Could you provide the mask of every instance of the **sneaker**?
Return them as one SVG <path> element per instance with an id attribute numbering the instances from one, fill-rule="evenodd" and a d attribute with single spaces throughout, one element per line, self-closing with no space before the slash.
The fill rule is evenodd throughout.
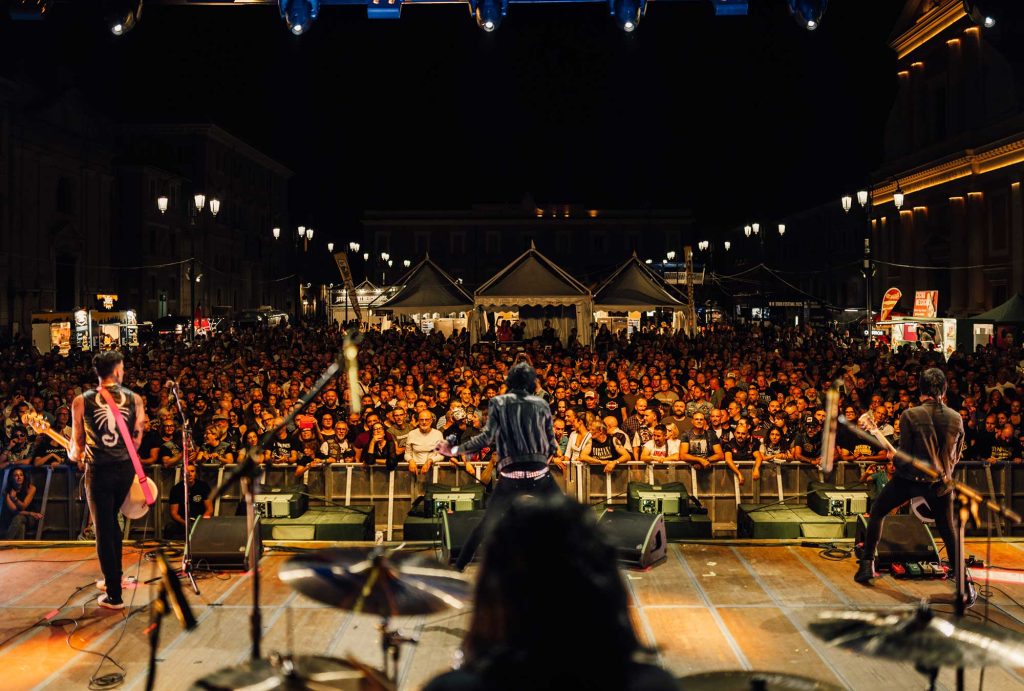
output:
<path id="1" fill-rule="evenodd" d="M 99 607 L 112 610 L 122 610 L 126 608 L 126 605 L 123 601 L 113 602 L 108 599 L 108 595 L 104 594 L 98 597 L 97 602 Z"/>
<path id="2" fill-rule="evenodd" d="M 872 579 L 878 577 L 878 575 L 874 568 L 874 559 L 863 559 L 859 561 L 859 567 L 857 572 L 854 577 L 855 582 L 866 585 L 869 584 Z"/>

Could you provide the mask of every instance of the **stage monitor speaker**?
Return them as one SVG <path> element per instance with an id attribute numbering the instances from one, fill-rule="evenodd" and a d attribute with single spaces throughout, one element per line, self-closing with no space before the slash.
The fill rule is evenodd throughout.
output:
<path id="1" fill-rule="evenodd" d="M 194 523 L 191 534 L 191 555 L 193 563 L 198 567 L 207 567 L 219 570 L 244 570 L 248 568 L 248 539 L 247 520 L 245 516 L 220 516 L 222 517 L 202 518 Z M 260 540 L 256 539 L 257 549 L 261 549 Z"/>
<path id="2" fill-rule="evenodd" d="M 471 532 L 483 519 L 486 513 L 485 509 L 474 511 L 449 511 L 441 513 L 441 545 L 442 557 L 447 563 L 452 564 L 457 560 Z M 474 556 L 474 560 L 479 559 L 481 553 L 479 548 Z"/>
<path id="3" fill-rule="evenodd" d="M 887 569 L 893 562 L 924 562 L 933 563 L 939 561 L 938 551 L 934 540 L 928 528 L 915 515 L 891 515 L 886 517 L 876 551 L 875 560 L 877 569 Z M 861 515 L 858 519 L 855 542 L 858 553 L 858 558 L 862 558 L 862 546 L 866 535 L 867 519 Z"/>
<path id="4" fill-rule="evenodd" d="M 600 515 L 599 524 L 609 542 L 617 551 L 620 563 L 630 566 L 645 568 L 664 560 L 667 555 L 667 541 L 664 515 L 660 514 L 637 513 L 616 509 L 607 509 Z"/>

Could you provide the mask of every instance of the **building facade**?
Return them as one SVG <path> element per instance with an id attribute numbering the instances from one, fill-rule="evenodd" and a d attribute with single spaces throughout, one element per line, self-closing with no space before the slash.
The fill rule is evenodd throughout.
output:
<path id="1" fill-rule="evenodd" d="M 915 290 L 939 290 L 939 314 L 962 317 L 984 312 L 1024 289 L 1024 207 L 1020 188 L 1024 172 L 1024 55 L 1019 48 L 1024 40 L 1022 3 L 996 3 L 1005 14 L 995 17 L 995 26 L 986 27 L 982 16 L 968 17 L 960 0 L 908 0 L 890 43 L 898 58 L 899 92 L 885 129 L 885 161 L 876 173 L 872 197 L 877 211 L 872 223 L 873 248 L 881 290 L 894 285 L 912 300 Z M 902 209 L 896 210 L 892 197 L 898 190 L 905 195 Z"/>
<path id="2" fill-rule="evenodd" d="M 111 250 L 113 207 L 111 201 L 115 185 L 114 150 L 111 146 L 112 123 L 88 109 L 75 91 L 51 95 L 26 85 L 0 79 L 0 275 L 4 276 L 0 304 L 0 326 L 7 334 L 27 332 L 33 312 L 71 309 L 94 301 L 96 294 L 115 290 L 110 267 L 114 260 Z"/>
<path id="3" fill-rule="evenodd" d="M 676 252 L 677 261 L 681 260 L 683 245 L 696 244 L 692 215 L 686 210 L 604 210 L 564 204 L 539 205 L 527 197 L 521 204 L 497 205 L 477 205 L 464 210 L 368 211 L 363 216 L 360 256 L 353 261 L 354 268 L 376 284 L 395 282 L 404 271 L 405 259 L 414 264 L 427 255 L 470 290 L 482 284 L 535 243 L 538 250 L 586 285 L 595 285 L 635 252 L 660 264 L 670 250 Z M 390 268 L 380 257 L 385 252 L 393 264 Z"/>

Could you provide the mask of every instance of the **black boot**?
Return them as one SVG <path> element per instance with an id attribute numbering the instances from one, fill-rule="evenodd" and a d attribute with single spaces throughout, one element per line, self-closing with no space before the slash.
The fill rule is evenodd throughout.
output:
<path id="1" fill-rule="evenodd" d="M 873 559 L 861 559 L 859 562 L 859 568 L 853 579 L 858 583 L 863 584 L 869 584 L 872 578 L 878 578 L 878 574 L 875 572 Z"/>

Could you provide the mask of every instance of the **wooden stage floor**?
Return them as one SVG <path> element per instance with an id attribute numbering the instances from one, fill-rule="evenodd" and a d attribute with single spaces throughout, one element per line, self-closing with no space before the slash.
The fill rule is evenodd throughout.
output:
<path id="1" fill-rule="evenodd" d="M 908 664 L 879 661 L 824 646 L 805 627 L 819 612 L 830 609 L 911 607 L 923 597 L 950 600 L 951 583 L 882 579 L 869 589 L 852 582 L 855 561 L 826 561 L 811 547 L 721 542 L 713 544 L 672 544 L 667 561 L 647 571 L 626 571 L 635 620 L 642 636 L 659 648 L 661 663 L 678 676 L 712 670 L 751 669 L 798 673 L 855 689 L 925 689 L 925 680 Z M 111 656 L 127 670 L 121 690 L 144 689 L 148 647 L 144 632 L 149 614 L 143 609 L 153 595 L 147 586 L 125 592 L 137 613 L 110 612 L 96 607 L 98 567 L 90 545 L 0 550 L 0 641 L 13 637 L 0 648 L 1 688 L 10 691 L 24 689 L 86 689 L 102 658 L 95 654 L 115 646 Z M 172 617 L 165 620 L 159 657 L 157 689 L 182 689 L 216 669 L 245 660 L 249 649 L 249 576 L 220 574 L 202 578 L 199 597 L 187 590 L 200 626 L 186 635 Z M 380 666 L 376 619 L 327 608 L 290 591 L 276 576 L 286 554 L 272 551 L 262 559 L 264 652 L 289 648 L 299 653 L 350 656 Z M 419 646 L 407 646 L 401 664 L 401 689 L 418 689 L 435 674 L 447 668 L 467 626 L 468 613 L 397 619 L 402 631 L 420 636 Z M 989 602 L 990 617 L 997 623 L 1024 633 L 1024 593 L 1024 584 L 999 582 Z M 993 542 L 992 562 L 997 566 L 1024 570 L 1024 543 Z M 1024 671 L 988 668 L 984 680 L 986 689 L 1024 689 Z M 155 565 L 126 546 L 125 573 L 143 581 L 155 575 Z M 984 541 L 969 541 L 967 552 L 985 558 Z M 979 670 L 968 670 L 968 688 L 978 688 Z M 46 617 L 68 622 L 58 626 L 32 626 Z M 946 689 L 953 688 L 953 672 L 945 671 L 939 680 Z M 986 610 L 983 597 L 969 615 L 980 619 Z M 101 674 L 117 671 L 109 662 L 103 662 Z"/>

